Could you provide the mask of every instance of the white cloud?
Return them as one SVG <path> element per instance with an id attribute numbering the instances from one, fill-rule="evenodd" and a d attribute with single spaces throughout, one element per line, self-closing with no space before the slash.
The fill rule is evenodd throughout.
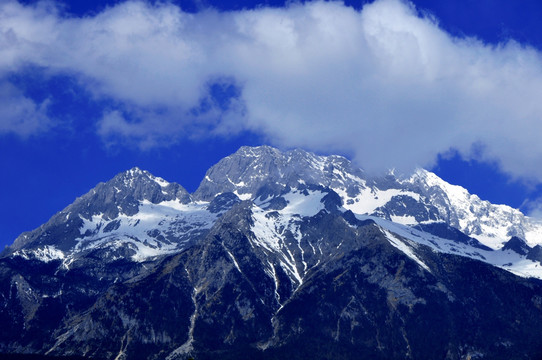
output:
<path id="1" fill-rule="evenodd" d="M 483 145 L 482 158 L 499 162 L 503 170 L 517 177 L 527 177 L 542 181 L 542 143 L 537 139 L 542 131 L 542 102 L 538 100 L 542 89 L 542 60 L 540 51 L 511 41 L 491 46 L 471 38 L 455 38 L 443 31 L 433 19 L 420 16 L 410 4 L 396 0 L 378 0 L 357 11 L 338 2 L 318 2 L 291 5 L 283 9 L 264 8 L 225 13 L 210 10 L 188 15 L 172 4 L 149 5 L 143 2 L 127 2 L 108 9 L 94 17 L 64 18 L 47 6 L 24 6 L 12 1 L 0 5 L 0 73 L 14 72 L 27 64 L 45 67 L 51 74 L 60 73 L 74 75 L 96 95 L 111 98 L 128 110 L 108 109 L 98 125 L 99 133 L 106 138 L 118 137 L 139 142 L 142 147 L 160 146 L 196 134 L 226 134 L 243 128 L 262 132 L 276 145 L 305 147 L 322 152 L 342 151 L 354 154 L 359 163 L 369 169 L 397 168 L 406 170 L 414 166 L 432 164 L 438 154 L 454 148 L 467 158 L 474 155 L 472 145 Z M 214 103 L 208 87 L 217 79 L 232 79 L 242 90 L 226 109 Z M 202 100 L 209 107 L 201 110 Z"/>
<path id="2" fill-rule="evenodd" d="M 0 80 L 0 134 L 14 133 L 20 136 L 25 137 L 45 130 L 51 125 L 46 114 L 48 103 L 47 99 L 38 105 L 30 99 L 24 96 L 18 89 L 8 82 Z"/>
<path id="3" fill-rule="evenodd" d="M 538 198 L 530 199 L 525 199 L 523 203 L 521 204 L 520 209 L 526 214 L 531 217 L 540 219 L 541 217 L 542 219 L 542 197 L 536 197 Z"/>

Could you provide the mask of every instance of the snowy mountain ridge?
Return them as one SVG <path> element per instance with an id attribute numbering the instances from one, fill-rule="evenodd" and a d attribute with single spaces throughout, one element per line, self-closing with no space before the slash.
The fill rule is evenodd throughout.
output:
<path id="1" fill-rule="evenodd" d="M 518 210 L 505 205 L 495 205 L 483 200 L 457 185 L 451 185 L 427 170 L 419 169 L 412 175 L 405 179 L 390 175 L 376 178 L 367 176 L 362 169 L 358 168 L 349 160 L 340 156 L 319 156 L 299 149 L 284 152 L 265 146 L 255 148 L 243 147 L 236 153 L 225 158 L 209 170 L 201 184 L 194 194 L 196 198 L 208 199 L 213 194 L 227 191 L 236 193 L 246 199 L 253 199 L 259 196 L 258 192 L 264 187 L 268 193 L 277 193 L 289 187 L 295 187 L 299 184 L 314 184 L 331 188 L 341 196 L 345 209 L 361 215 L 374 215 L 408 225 L 438 221 L 443 221 L 480 241 L 493 249 L 500 249 L 513 235 L 522 238 L 531 246 L 542 244 L 542 220 L 527 217 Z"/>
<path id="2" fill-rule="evenodd" d="M 22 353 L 57 356 L 78 356 L 95 359 L 225 359 L 252 358 L 275 360 L 298 354 L 299 358 L 394 359 L 542 358 L 542 343 L 538 335 L 542 330 L 542 248 L 537 232 L 541 224 L 508 207 L 488 203 L 422 169 L 408 177 L 370 176 L 341 156 L 320 156 L 300 150 L 284 152 L 266 146 L 251 148 L 245 147 L 211 167 L 194 193 L 135 167 L 90 190 L 37 229 L 23 234 L 0 257 L 0 322 L 10 326 L 0 327 L 0 355 Z"/>
<path id="3" fill-rule="evenodd" d="M 406 182 L 415 185 L 429 202 L 437 208 L 442 218 L 451 226 L 459 229 L 468 235 L 475 237 L 484 244 L 495 249 L 500 249 L 513 235 L 522 238 L 531 246 L 542 244 L 542 221 L 525 215 L 519 210 L 506 205 L 496 205 L 480 199 L 477 195 L 471 194 L 463 187 L 449 184 L 431 172 L 420 169 Z"/>
<path id="4" fill-rule="evenodd" d="M 309 192 L 304 195 L 297 191 L 289 194 L 288 206 L 281 210 L 263 208 L 255 205 L 252 209 L 254 242 L 270 251 L 281 254 L 283 267 L 292 277 L 292 281 L 301 284 L 303 276 L 308 268 L 315 265 L 315 261 L 307 263 L 307 258 L 317 259 L 322 253 L 322 243 L 304 244 L 302 232 L 298 228 L 304 217 L 314 216 L 324 209 L 331 210 L 322 203 L 324 193 L 317 192 Z M 463 240 L 445 238 L 435 235 L 416 227 L 395 222 L 374 216 L 354 214 L 357 221 L 372 221 L 376 223 L 390 243 L 402 251 L 424 269 L 429 271 L 427 265 L 417 256 L 418 246 L 423 245 L 437 252 L 458 255 L 485 262 L 524 277 L 533 277 L 542 279 L 542 264 L 512 250 L 508 249 L 506 251 L 494 250 L 475 241 L 467 242 Z M 344 213 L 347 209 L 338 207 L 337 210 Z M 334 246 L 338 249 L 344 244 L 339 243 Z M 299 250 L 298 257 L 293 255 Z"/>
<path id="5" fill-rule="evenodd" d="M 527 255 L 507 251 L 508 256 L 492 256 L 490 251 L 466 244 L 458 244 L 431 234 L 424 235 L 415 227 L 443 223 L 458 229 L 493 250 L 500 250 L 513 235 L 523 239 L 530 248 L 542 244 L 542 222 L 523 215 L 520 211 L 504 205 L 494 205 L 468 193 L 464 188 L 449 184 L 430 172 L 420 169 L 408 178 L 401 179 L 390 174 L 383 177 L 370 177 L 342 156 L 320 156 L 298 149 L 285 152 L 267 146 L 243 147 L 237 152 L 223 159 L 209 170 L 194 194 L 189 194 L 179 185 L 165 180 L 138 168 L 131 169 L 96 187 L 55 216 L 46 224 L 32 232 L 23 234 L 16 240 L 10 249 L 14 256 L 57 259 L 61 258 L 69 265 L 77 258 L 96 251 L 109 262 L 125 257 L 139 261 L 179 252 L 193 245 L 208 232 L 224 212 L 240 201 L 251 201 L 254 224 L 255 242 L 270 251 L 283 252 L 284 268 L 299 283 L 301 278 L 300 273 L 307 268 L 305 252 L 315 255 L 315 248 L 304 249 L 298 244 L 301 256 L 298 262 L 291 254 L 291 246 L 280 245 L 287 232 L 300 242 L 296 223 L 327 208 L 342 212 L 351 211 L 358 219 L 373 220 L 386 231 L 398 233 L 410 242 L 419 243 L 432 247 L 435 251 L 448 252 L 478 259 L 526 276 L 542 277 L 537 261 L 525 260 Z M 324 197 L 335 204 L 330 207 L 324 204 Z"/>

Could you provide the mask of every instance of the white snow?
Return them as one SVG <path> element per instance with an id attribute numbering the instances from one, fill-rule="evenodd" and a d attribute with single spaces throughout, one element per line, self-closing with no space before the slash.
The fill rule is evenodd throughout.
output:
<path id="1" fill-rule="evenodd" d="M 252 199 L 253 195 L 250 193 L 239 193 L 238 190 L 233 190 L 234 194 L 239 197 L 239 199 L 243 200 L 248 200 Z"/>
<path id="2" fill-rule="evenodd" d="M 237 183 L 233 182 L 228 176 L 226 176 L 227 180 L 233 185 L 237 187 L 242 187 L 246 186 L 245 182 L 244 181 L 240 181 Z"/>
<path id="3" fill-rule="evenodd" d="M 340 195 L 343 200 L 344 206 L 345 209 L 350 210 L 356 214 L 364 215 L 373 213 L 376 209 L 385 205 L 395 196 L 401 195 L 405 196 L 409 196 L 413 198 L 417 201 L 419 201 L 420 195 L 416 193 L 399 189 L 393 189 L 381 190 L 374 188 L 366 188 L 362 189 L 361 193 L 353 198 L 348 196 L 345 189 L 339 188 L 333 188 Z M 350 205 L 348 200 L 354 201 Z"/>
<path id="4" fill-rule="evenodd" d="M 288 204 L 285 208 L 280 211 L 280 213 L 289 215 L 296 214 L 302 216 L 313 216 L 317 214 L 320 210 L 324 209 L 324 204 L 320 201 L 327 194 L 319 191 L 314 192 L 310 192 L 308 196 L 303 194 L 300 191 L 294 190 L 290 192 L 283 196 Z"/>
<path id="5" fill-rule="evenodd" d="M 154 177 L 153 175 L 152 179 L 162 187 L 167 187 L 170 183 L 163 179 L 164 178 L 158 177 Z"/>
<path id="6" fill-rule="evenodd" d="M 281 247 L 280 242 L 282 238 L 282 234 L 286 228 L 290 228 L 293 234 L 297 233 L 297 228 L 292 227 L 294 218 L 298 218 L 304 216 L 313 216 L 323 209 L 324 205 L 321 201 L 326 194 L 320 191 L 310 192 L 306 195 L 294 189 L 291 193 L 283 195 L 288 204 L 284 209 L 277 211 L 279 215 L 278 218 L 269 218 L 266 216 L 269 212 L 263 209 L 267 202 L 261 203 L 253 207 L 253 215 L 254 225 L 252 230 L 255 235 L 255 242 L 261 246 L 271 251 L 280 251 Z"/>
<path id="7" fill-rule="evenodd" d="M 414 216 L 399 216 L 391 215 L 391 220 L 394 222 L 405 225 L 413 225 L 418 224 L 418 222 L 415 218 Z"/>
<path id="8" fill-rule="evenodd" d="M 406 255 L 412 259 L 417 263 L 424 269 L 431 272 L 427 265 L 420 260 L 414 253 L 412 249 L 413 244 L 408 245 L 393 234 L 387 230 L 383 230 L 390 243 L 395 247 L 400 250 Z"/>
<path id="9" fill-rule="evenodd" d="M 412 243 L 406 248 L 401 246 L 397 241 L 398 237 L 407 239 L 412 242 L 429 246 L 434 251 L 462 256 L 482 261 L 501 268 L 523 277 L 532 277 L 542 279 L 542 265 L 538 262 L 529 260 L 512 251 L 490 250 L 484 250 L 462 243 L 455 242 L 452 240 L 445 239 L 423 232 L 411 227 L 396 223 L 378 217 L 355 215 L 360 220 L 372 219 L 374 221 L 388 233 L 395 234 L 395 239 L 388 237 L 391 243 L 410 257 L 415 254 L 415 248 Z"/>
<path id="10" fill-rule="evenodd" d="M 280 251 L 280 242 L 279 244 L 281 238 L 279 234 L 277 234 L 275 226 L 275 221 L 271 220 L 266 217 L 267 212 L 259 207 L 255 206 L 253 209 L 253 213 L 252 215 L 254 222 L 252 229 L 252 231 L 255 235 L 254 242 L 270 251 Z"/>
<path id="11" fill-rule="evenodd" d="M 443 218 L 457 218 L 457 223 L 453 221 L 449 225 L 456 227 L 468 235 L 475 238 L 488 247 L 495 249 L 500 249 L 506 241 L 510 240 L 511 234 L 515 234 L 526 240 L 527 244 L 531 246 L 542 244 L 542 220 L 528 217 L 518 210 L 506 205 L 496 205 L 480 199 L 477 195 L 471 194 L 464 188 L 460 186 L 452 185 L 441 179 L 437 175 L 419 168 L 412 177 L 404 182 L 419 184 L 426 189 L 437 188 L 442 190 L 447 198 L 438 200 L 434 198 L 429 199 L 438 209 Z"/>
<path id="12" fill-rule="evenodd" d="M 130 176 L 133 177 L 136 175 L 139 175 L 145 173 L 137 167 L 134 168 L 129 170 Z"/>
<path id="13" fill-rule="evenodd" d="M 223 245 L 226 250 L 226 251 L 234 263 L 235 266 L 237 270 L 241 273 L 242 273 L 241 269 L 235 257 L 235 256 Z"/>
<path id="14" fill-rule="evenodd" d="M 38 248 L 30 249 L 22 249 L 15 252 L 13 256 L 21 257 L 27 260 L 31 259 L 35 259 L 44 262 L 49 262 L 55 260 L 63 260 L 66 256 L 66 254 L 52 245 L 47 245 Z"/>
<path id="15" fill-rule="evenodd" d="M 278 294 L 279 281 L 276 274 L 276 271 L 273 265 L 268 261 L 266 262 L 268 263 L 270 270 L 271 268 L 271 274 L 273 278 L 275 286 L 274 293 L 275 293 L 275 297 L 278 303 L 281 304 L 281 300 L 279 292 Z"/>
<path id="16" fill-rule="evenodd" d="M 137 253 L 131 258 L 135 261 L 143 261 L 149 258 L 181 250 L 183 243 L 163 241 L 149 234 L 157 232 L 165 237 L 169 234 L 177 234 L 176 239 L 188 238 L 191 233 L 195 233 L 211 228 L 217 218 L 217 214 L 213 214 L 207 211 L 208 202 L 195 202 L 187 204 L 183 204 L 176 200 L 165 201 L 158 204 L 154 204 L 146 200 L 140 203 L 139 212 L 130 216 L 121 213 L 116 219 L 105 219 L 103 214 L 94 215 L 91 219 L 82 218 L 83 224 L 80 230 L 82 237 L 78 239 L 75 251 L 80 251 L 92 248 L 98 248 L 109 247 L 113 249 L 125 244 L 130 246 Z M 109 233 L 103 230 L 113 221 L 118 222 L 117 228 Z M 84 236 L 88 230 L 92 235 Z"/>
<path id="17" fill-rule="evenodd" d="M 251 229 L 254 235 L 252 243 L 269 251 L 280 255 L 280 265 L 290 277 L 292 282 L 300 286 L 303 282 L 303 277 L 300 273 L 297 266 L 297 262 L 292 251 L 284 242 L 285 231 L 290 231 L 294 236 L 298 243 L 297 245 L 301 252 L 301 264 L 304 276 L 307 269 L 308 265 L 305 261 L 305 254 L 300 244 L 301 238 L 297 221 L 306 216 L 313 216 L 323 209 L 324 205 L 321 201 L 326 193 L 319 191 L 309 191 L 307 196 L 300 191 L 294 189 L 290 193 L 283 195 L 288 204 L 284 209 L 278 210 L 264 210 L 267 201 L 254 205 L 252 211 L 253 225 Z M 272 212 L 277 214 L 272 217 L 267 216 Z"/>
<path id="18" fill-rule="evenodd" d="M 97 215 L 93 215 L 91 219 L 89 220 L 85 218 L 80 215 L 79 216 L 83 221 L 83 225 L 81 226 L 79 230 L 81 235 L 85 234 L 86 232 L 90 230 L 91 231 L 95 230 L 97 226 L 96 224 L 101 224 L 103 221 L 103 213 L 101 213 Z"/>

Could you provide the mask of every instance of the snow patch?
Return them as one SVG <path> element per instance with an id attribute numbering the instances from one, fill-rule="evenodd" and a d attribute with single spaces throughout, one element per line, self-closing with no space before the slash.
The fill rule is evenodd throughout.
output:
<path id="1" fill-rule="evenodd" d="M 377 208 L 384 206 L 395 196 L 399 196 L 399 195 L 411 197 L 417 201 L 420 201 L 420 194 L 399 189 L 393 189 L 381 190 L 374 188 L 364 188 L 359 195 L 353 197 L 349 197 L 345 190 L 340 188 L 332 188 L 342 197 L 344 204 L 344 208 L 351 211 L 356 214 L 364 215 L 373 213 Z"/>
<path id="2" fill-rule="evenodd" d="M 321 201 L 327 193 L 319 191 L 313 192 L 309 192 L 309 195 L 306 195 L 297 190 L 293 190 L 285 195 L 283 195 L 288 204 L 285 208 L 279 211 L 279 213 L 284 214 L 290 215 L 295 214 L 302 216 L 313 216 L 326 207 L 324 205 Z"/>
<path id="3" fill-rule="evenodd" d="M 276 233 L 275 222 L 266 217 L 267 212 L 264 210 L 256 206 L 255 205 L 252 212 L 252 216 L 254 223 L 251 229 L 255 236 L 254 241 L 258 245 L 263 247 L 270 251 L 280 251 L 280 235 Z"/>
<path id="4" fill-rule="evenodd" d="M 418 224 L 418 222 L 415 218 L 414 216 L 399 216 L 391 215 L 391 220 L 394 222 L 405 225 L 413 225 Z"/>
<path id="5" fill-rule="evenodd" d="M 243 201 L 252 199 L 253 195 L 250 193 L 239 193 L 238 190 L 234 190 L 233 192 L 239 199 L 243 200 Z"/>
<path id="6" fill-rule="evenodd" d="M 419 259 L 414 253 L 411 248 L 412 244 L 408 245 L 396 236 L 389 231 L 384 229 L 384 233 L 391 244 L 417 263 L 424 269 L 431 272 L 428 266 Z"/>
<path id="7" fill-rule="evenodd" d="M 396 223 L 380 218 L 372 216 L 355 215 L 358 219 L 363 220 L 371 219 L 387 232 L 395 234 L 414 243 L 425 245 L 438 252 L 452 254 L 467 257 L 475 260 L 482 261 L 489 264 L 503 269 L 522 277 L 532 277 L 542 279 L 542 263 L 529 260 L 513 251 L 489 250 L 485 250 L 471 246 L 467 244 L 447 239 L 444 239 L 408 226 Z M 396 244 L 391 239 L 390 243 L 395 246 Z M 411 248 L 409 252 L 413 252 Z"/>
<path id="8" fill-rule="evenodd" d="M 162 187 L 166 187 L 170 185 L 171 184 L 162 178 L 160 177 L 153 177 L 153 180 Z"/>
<path id="9" fill-rule="evenodd" d="M 171 253 L 182 249 L 183 241 L 203 231 L 210 229 L 217 219 L 217 214 L 212 214 L 207 210 L 208 202 L 194 202 L 187 204 L 183 204 L 176 200 L 163 201 L 157 205 L 145 200 L 140 202 L 138 213 L 130 216 L 122 213 L 115 219 L 106 219 L 103 214 L 93 215 L 91 219 L 82 218 L 83 224 L 79 230 L 82 236 L 77 239 L 77 244 L 74 251 L 81 251 L 90 249 L 107 247 L 116 248 L 127 245 L 137 253 L 131 258 L 135 261 L 144 261 L 149 258 Z"/>
<path id="10" fill-rule="evenodd" d="M 17 256 L 27 260 L 33 259 L 48 263 L 49 262 L 55 260 L 63 260 L 66 256 L 66 254 L 52 245 L 46 245 L 40 248 L 30 249 L 24 249 L 16 251 L 12 256 Z"/>

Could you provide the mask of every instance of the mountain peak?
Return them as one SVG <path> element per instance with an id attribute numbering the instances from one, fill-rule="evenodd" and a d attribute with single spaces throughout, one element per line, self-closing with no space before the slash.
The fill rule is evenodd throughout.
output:
<path id="1" fill-rule="evenodd" d="M 138 166 L 134 166 L 134 167 L 126 171 L 127 173 L 131 173 L 140 174 L 148 172 L 139 168 Z"/>
<path id="2" fill-rule="evenodd" d="M 531 249 L 524 240 L 518 237 L 514 236 L 508 241 L 504 245 L 501 249 L 502 251 L 511 250 L 521 255 L 527 255 L 530 251 Z"/>
<path id="3" fill-rule="evenodd" d="M 258 157 L 264 155 L 270 155 L 275 156 L 279 155 L 280 157 L 281 151 L 276 148 L 266 145 L 263 145 L 259 146 L 243 146 L 239 148 L 237 152 L 232 155 L 241 155 L 245 156 Z"/>
<path id="4" fill-rule="evenodd" d="M 303 185 L 312 185 L 328 187 L 339 187 L 345 190 L 354 187 L 358 187 L 364 183 L 362 170 L 356 167 L 346 158 L 339 156 L 321 156 L 300 149 L 296 149 L 283 152 L 275 148 L 268 146 L 249 147 L 243 146 L 235 153 L 223 159 L 209 169 L 199 187 L 194 194 L 195 198 L 209 201 L 217 194 L 225 192 L 233 192 L 243 199 L 255 199 L 261 188 L 267 188 L 267 194 L 272 187 L 272 192 L 277 194 L 288 188 L 296 188 Z"/>
<path id="5" fill-rule="evenodd" d="M 109 181 L 100 183 L 88 192 L 75 200 L 72 204 L 53 216 L 47 223 L 32 231 L 21 234 L 14 242 L 9 251 L 21 249 L 31 244 L 54 245 L 61 249 L 69 249 L 74 246 L 73 239 L 80 237 L 80 230 L 85 220 L 92 220 L 95 215 L 107 220 L 115 219 L 121 215 L 131 216 L 137 213 L 142 202 L 146 201 L 153 204 L 173 200 L 185 204 L 191 202 L 191 196 L 180 184 L 170 183 L 161 178 L 154 176 L 149 172 L 136 167 L 118 174 Z M 68 239 L 65 244 L 59 243 L 59 239 Z"/>
<path id="6" fill-rule="evenodd" d="M 136 212 L 141 201 L 148 201 L 155 204 L 165 201 L 172 200 L 177 200 L 183 203 L 191 202 L 191 198 L 187 191 L 180 185 L 175 183 L 170 183 L 165 180 L 137 167 L 135 167 L 118 174 L 112 179 L 104 183 L 100 183 L 93 189 L 86 194 L 73 204 L 88 203 L 96 204 L 97 208 L 90 211 L 89 216 L 101 213 L 105 214 L 108 218 L 114 218 L 121 212 L 128 215 L 132 215 Z"/>
<path id="7" fill-rule="evenodd" d="M 148 171 L 140 168 L 136 166 L 130 169 L 120 173 L 115 176 L 111 181 L 119 180 L 125 183 L 125 185 L 132 184 L 131 181 L 135 181 L 137 179 L 144 181 L 150 180 L 158 184 L 160 187 L 164 188 L 172 184 L 160 177 L 155 176 Z"/>

